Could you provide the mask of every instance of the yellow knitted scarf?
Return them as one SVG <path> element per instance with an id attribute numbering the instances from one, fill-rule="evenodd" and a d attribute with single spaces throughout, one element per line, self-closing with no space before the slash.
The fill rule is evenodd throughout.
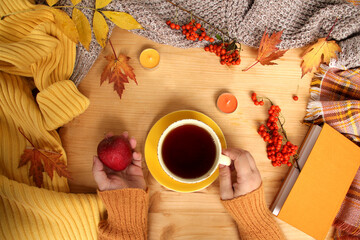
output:
<path id="1" fill-rule="evenodd" d="M 104 209 L 98 198 L 93 194 L 70 194 L 67 180 L 54 174 L 53 181 L 44 173 L 44 188 L 37 188 L 28 176 L 29 166 L 18 168 L 20 157 L 26 147 L 30 145 L 18 130 L 19 126 L 37 148 L 56 151 L 62 154 L 61 160 L 67 162 L 66 154 L 61 144 L 61 140 L 56 129 L 65 124 L 86 110 L 90 101 L 80 93 L 72 81 L 68 80 L 72 73 L 75 60 L 76 45 L 61 32 L 54 23 L 54 17 L 48 7 L 35 5 L 26 0 L 0 0 L 0 16 L 16 12 L 17 14 L 9 16 L 0 21 L 0 239 L 97 239 L 97 226 L 100 216 Z M 39 91 L 35 100 L 32 94 L 32 90 L 35 86 Z"/>

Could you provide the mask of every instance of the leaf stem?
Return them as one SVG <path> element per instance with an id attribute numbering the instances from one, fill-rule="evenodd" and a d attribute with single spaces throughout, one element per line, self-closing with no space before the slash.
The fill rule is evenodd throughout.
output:
<path id="1" fill-rule="evenodd" d="M 252 64 L 252 65 L 247 68 L 242 70 L 243 71 L 247 71 L 258 63 L 260 62 L 258 61 L 256 61 L 256 62 Z"/>
<path id="2" fill-rule="evenodd" d="M 326 42 L 327 41 L 334 28 L 335 25 L 338 20 L 338 17 L 336 17 L 335 21 L 332 26 L 326 38 Z"/>
<path id="3" fill-rule="evenodd" d="M 231 39 L 232 39 L 227 33 L 220 29 L 216 27 L 204 19 L 200 17 L 195 15 L 190 11 L 169 0 L 164 0 L 167 2 L 173 5 L 174 6 L 178 7 L 179 9 L 185 12 L 186 12 L 191 15 L 191 20 L 193 16 L 195 18 L 196 18 L 207 24 L 212 28 L 215 29 L 220 32 L 224 35 L 225 35 Z"/>
<path id="4" fill-rule="evenodd" d="M 87 9 L 96 11 L 97 9 L 89 7 L 83 7 L 75 5 L 76 6 L 72 5 L 74 6 L 62 5 L 64 6 L 52 6 L 52 8 L 74 8 L 83 9 Z"/>
<path id="5" fill-rule="evenodd" d="M 2 20 L 7 17 L 13 15 L 23 13 L 34 11 L 40 10 L 38 9 L 27 9 L 25 10 L 14 12 L 1 16 L 0 20 Z"/>
<path id="6" fill-rule="evenodd" d="M 2 20 L 7 17 L 9 16 L 18 14 L 23 13 L 34 11 L 43 10 L 43 8 L 38 8 L 36 9 L 28 9 L 20 11 L 14 12 L 4 15 L 0 17 L 0 20 Z M 97 9 L 89 7 L 83 7 L 75 5 L 69 6 L 71 5 L 64 5 L 62 6 L 51 6 L 50 8 L 58 9 L 63 8 L 70 8 L 87 9 L 96 11 Z"/>
<path id="7" fill-rule="evenodd" d="M 115 58 L 116 60 L 117 58 L 117 56 L 111 41 L 109 38 L 109 42 L 113 51 Z"/>
<path id="8" fill-rule="evenodd" d="M 34 149 L 35 147 L 31 141 L 30 142 L 29 138 L 26 137 L 26 136 L 20 127 L 18 127 L 18 130 L 23 136 L 32 146 Z"/>

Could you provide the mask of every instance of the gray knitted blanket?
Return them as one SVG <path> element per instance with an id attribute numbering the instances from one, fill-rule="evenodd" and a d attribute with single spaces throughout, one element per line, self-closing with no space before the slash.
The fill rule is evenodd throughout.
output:
<path id="1" fill-rule="evenodd" d="M 177 4 L 191 11 L 196 15 L 203 18 L 218 28 L 228 32 L 231 37 L 237 39 L 242 43 L 249 46 L 258 47 L 263 33 L 266 29 L 270 32 L 284 30 L 280 49 L 298 48 L 313 43 L 318 39 L 327 35 L 337 16 L 338 20 L 330 37 L 338 42 L 342 49 L 335 66 L 344 68 L 352 68 L 360 66 L 360 6 L 356 6 L 343 0 L 221 0 L 172 0 Z M 183 48 L 202 47 L 207 43 L 203 42 L 195 42 L 186 40 L 180 31 L 172 31 L 166 24 L 166 20 L 173 20 L 176 14 L 180 24 L 187 23 L 190 18 L 189 14 L 183 12 L 164 0 L 126 0 L 118 1 L 114 0 L 105 8 L 109 10 L 124 11 L 132 15 L 146 30 L 134 30 L 133 32 L 148 38 L 156 42 Z M 77 53 L 75 69 L 71 78 L 77 84 L 84 78 L 100 52 L 101 48 L 95 41 L 94 36 L 88 53 L 80 44 L 77 48 Z M 95 0 L 83 0 L 79 5 L 88 6 L 95 6 Z M 93 11 L 83 11 L 92 23 Z M 70 0 L 61 0 L 59 4 L 70 4 Z M 110 33 L 114 26 L 109 21 Z"/>

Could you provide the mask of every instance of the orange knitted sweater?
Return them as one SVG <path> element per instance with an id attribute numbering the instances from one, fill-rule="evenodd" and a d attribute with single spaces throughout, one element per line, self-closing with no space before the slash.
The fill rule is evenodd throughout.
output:
<path id="1" fill-rule="evenodd" d="M 107 209 L 108 215 L 108 219 L 99 223 L 99 239 L 115 239 L 130 240 L 147 239 L 148 192 L 140 189 L 124 189 L 118 190 L 99 192 L 98 193 Z M 262 185 L 257 189 L 250 193 L 231 200 L 221 201 L 237 224 L 241 239 L 263 240 L 284 239 L 284 237 L 267 206 L 266 205 Z"/>

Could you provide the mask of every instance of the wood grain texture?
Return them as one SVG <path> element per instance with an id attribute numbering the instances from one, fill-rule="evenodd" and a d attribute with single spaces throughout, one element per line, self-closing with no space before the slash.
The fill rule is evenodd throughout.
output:
<path id="1" fill-rule="evenodd" d="M 200 111 L 213 119 L 222 128 L 229 147 L 240 147 L 249 150 L 255 159 L 262 176 L 267 204 L 271 204 L 289 167 L 273 167 L 266 156 L 265 143 L 257 133 L 257 127 L 267 119 L 268 104 L 263 107 L 253 105 L 250 97 L 252 91 L 269 98 L 282 109 L 282 113 L 286 119 L 285 127 L 289 138 L 294 144 L 300 145 L 309 127 L 301 124 L 309 96 L 310 73 L 301 80 L 300 57 L 303 49 L 290 50 L 280 59 L 276 61 L 279 65 L 271 66 L 263 66 L 259 64 L 247 72 L 241 70 L 253 63 L 258 50 L 244 46 L 241 54 L 242 62 L 240 66 L 228 67 L 220 65 L 218 57 L 201 49 L 181 49 L 159 44 L 126 31 L 116 28 L 110 38 L 116 50 L 131 57 L 130 64 L 134 67 L 138 86 L 133 82 L 127 83 L 121 100 L 113 90 L 113 86 L 105 83 L 100 87 L 100 75 L 106 63 L 104 56 L 112 53 L 109 45 L 104 49 L 86 77 L 79 85 L 80 91 L 90 99 L 91 103 L 87 111 L 62 128 L 60 134 L 67 153 L 69 170 L 72 172 L 73 180 L 69 182 L 72 192 L 95 192 L 96 186 L 91 172 L 92 158 L 96 153 L 97 145 L 107 131 L 119 134 L 126 130 L 138 140 L 137 150 L 143 152 L 145 140 L 148 132 L 156 121 L 166 114 L 176 110 L 189 109 Z M 219 185 L 218 181 L 200 192 L 184 194 L 168 190 L 158 184 L 148 171 L 144 161 L 143 167 L 150 192 L 149 227 L 149 239 L 239 239 L 236 227 L 219 200 Z M 158 68 L 154 70 L 147 70 L 141 67 L 138 59 L 141 49 L 152 47 L 158 50 L 161 58 Z M 230 92 L 236 96 L 239 104 L 237 110 L 231 114 L 221 113 L 216 107 L 216 97 L 223 92 Z M 303 240 L 312 238 L 278 219 L 278 221 L 287 239 Z M 293 93 L 300 97 L 298 102 L 292 100 Z"/>

